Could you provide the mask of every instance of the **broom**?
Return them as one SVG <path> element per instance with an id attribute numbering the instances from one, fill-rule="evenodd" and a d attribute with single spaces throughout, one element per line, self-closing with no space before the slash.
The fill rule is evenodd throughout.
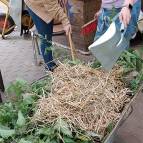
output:
<path id="1" fill-rule="evenodd" d="M 75 60 L 76 58 L 76 51 L 72 38 L 71 31 L 68 35 L 68 39 L 71 51 L 72 60 Z M 68 14 L 67 9 L 65 3 L 64 5 L 64 11 L 66 14 L 68 18 Z"/>
<path id="2" fill-rule="evenodd" d="M 90 34 L 96 31 L 97 27 L 97 22 L 98 22 L 97 18 L 95 19 L 94 19 L 82 26 L 81 31 L 81 35 L 85 36 Z"/>

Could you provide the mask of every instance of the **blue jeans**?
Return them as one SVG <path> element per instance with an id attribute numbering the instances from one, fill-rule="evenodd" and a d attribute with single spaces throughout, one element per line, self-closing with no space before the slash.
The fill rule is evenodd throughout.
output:
<path id="1" fill-rule="evenodd" d="M 53 21 L 52 21 L 49 23 L 48 24 L 44 21 L 38 16 L 30 9 L 28 7 L 29 14 L 30 14 L 35 25 L 37 29 L 39 34 L 41 35 L 40 40 L 40 47 L 41 51 L 44 61 L 46 64 L 48 69 L 50 69 L 54 68 L 56 64 L 55 63 L 53 60 L 53 57 L 51 47 L 52 46 L 51 42 L 49 42 L 47 41 L 52 41 L 53 25 Z"/>
<path id="2" fill-rule="evenodd" d="M 94 40 L 98 39 L 100 36 L 104 34 L 109 27 L 111 23 L 111 21 L 115 15 L 117 15 L 121 10 L 121 8 L 115 8 L 111 10 L 103 8 L 101 14 L 99 15 L 98 22 L 97 30 L 95 35 L 95 39 Z M 126 40 L 130 40 L 132 37 L 137 31 L 137 23 L 139 15 L 141 8 L 141 0 L 139 0 L 134 4 L 131 14 L 131 19 L 129 24 L 126 30 L 125 37 L 128 39 Z M 116 26 L 119 30 L 121 26 L 121 24 L 119 18 L 117 18 L 115 22 L 116 24 Z"/>

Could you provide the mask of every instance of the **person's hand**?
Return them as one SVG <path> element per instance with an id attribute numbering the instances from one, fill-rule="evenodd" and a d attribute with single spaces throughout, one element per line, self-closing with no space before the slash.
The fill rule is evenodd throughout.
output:
<path id="1" fill-rule="evenodd" d="M 120 13 L 119 18 L 122 23 L 123 21 L 124 26 L 127 27 L 130 21 L 131 17 L 131 13 L 129 8 L 127 7 L 123 7 Z"/>
<path id="2" fill-rule="evenodd" d="M 68 24 L 64 26 L 64 30 L 66 33 L 66 35 L 69 35 L 69 33 L 72 33 L 71 24 Z"/>
<path id="3" fill-rule="evenodd" d="M 100 9 L 99 11 L 95 13 L 94 18 L 95 19 L 97 19 L 101 12 Z"/>

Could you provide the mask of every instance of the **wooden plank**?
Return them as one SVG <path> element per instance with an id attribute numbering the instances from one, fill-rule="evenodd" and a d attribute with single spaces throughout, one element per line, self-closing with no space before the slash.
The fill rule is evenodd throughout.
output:
<path id="1" fill-rule="evenodd" d="M 143 114 L 142 110 L 143 106 L 143 92 L 141 91 L 134 102 L 133 102 L 131 106 L 132 106 L 132 112 L 131 114 L 118 130 L 114 143 L 142 143 L 143 141 Z"/>
<path id="2" fill-rule="evenodd" d="M 5 90 L 3 80 L 2 75 L 0 70 L 0 89 L 3 93 Z"/>
<path id="3" fill-rule="evenodd" d="M 143 84 L 139 89 L 134 97 L 131 101 L 126 107 L 121 116 L 120 119 L 113 130 L 112 131 L 108 137 L 105 141 L 104 143 L 142 143 L 143 138 L 142 138 L 141 134 L 143 133 L 143 115 L 142 110 L 143 106 L 142 101 L 143 103 Z"/>
<path id="4" fill-rule="evenodd" d="M 3 100 L 2 99 L 2 93 L 0 91 L 0 102 L 1 104 Z"/>
<path id="5" fill-rule="evenodd" d="M 0 72 L 0 102 L 2 102 L 2 95 L 1 91 L 4 92 L 5 90 L 5 89 L 2 76 L 1 71 Z"/>

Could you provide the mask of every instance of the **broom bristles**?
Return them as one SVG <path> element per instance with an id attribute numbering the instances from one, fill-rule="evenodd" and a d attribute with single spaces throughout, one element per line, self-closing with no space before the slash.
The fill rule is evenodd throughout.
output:
<path id="1" fill-rule="evenodd" d="M 97 25 L 97 19 L 95 19 L 89 22 L 83 26 L 82 27 L 81 31 L 81 35 L 86 36 L 84 35 L 89 35 L 91 33 L 96 31 Z"/>

